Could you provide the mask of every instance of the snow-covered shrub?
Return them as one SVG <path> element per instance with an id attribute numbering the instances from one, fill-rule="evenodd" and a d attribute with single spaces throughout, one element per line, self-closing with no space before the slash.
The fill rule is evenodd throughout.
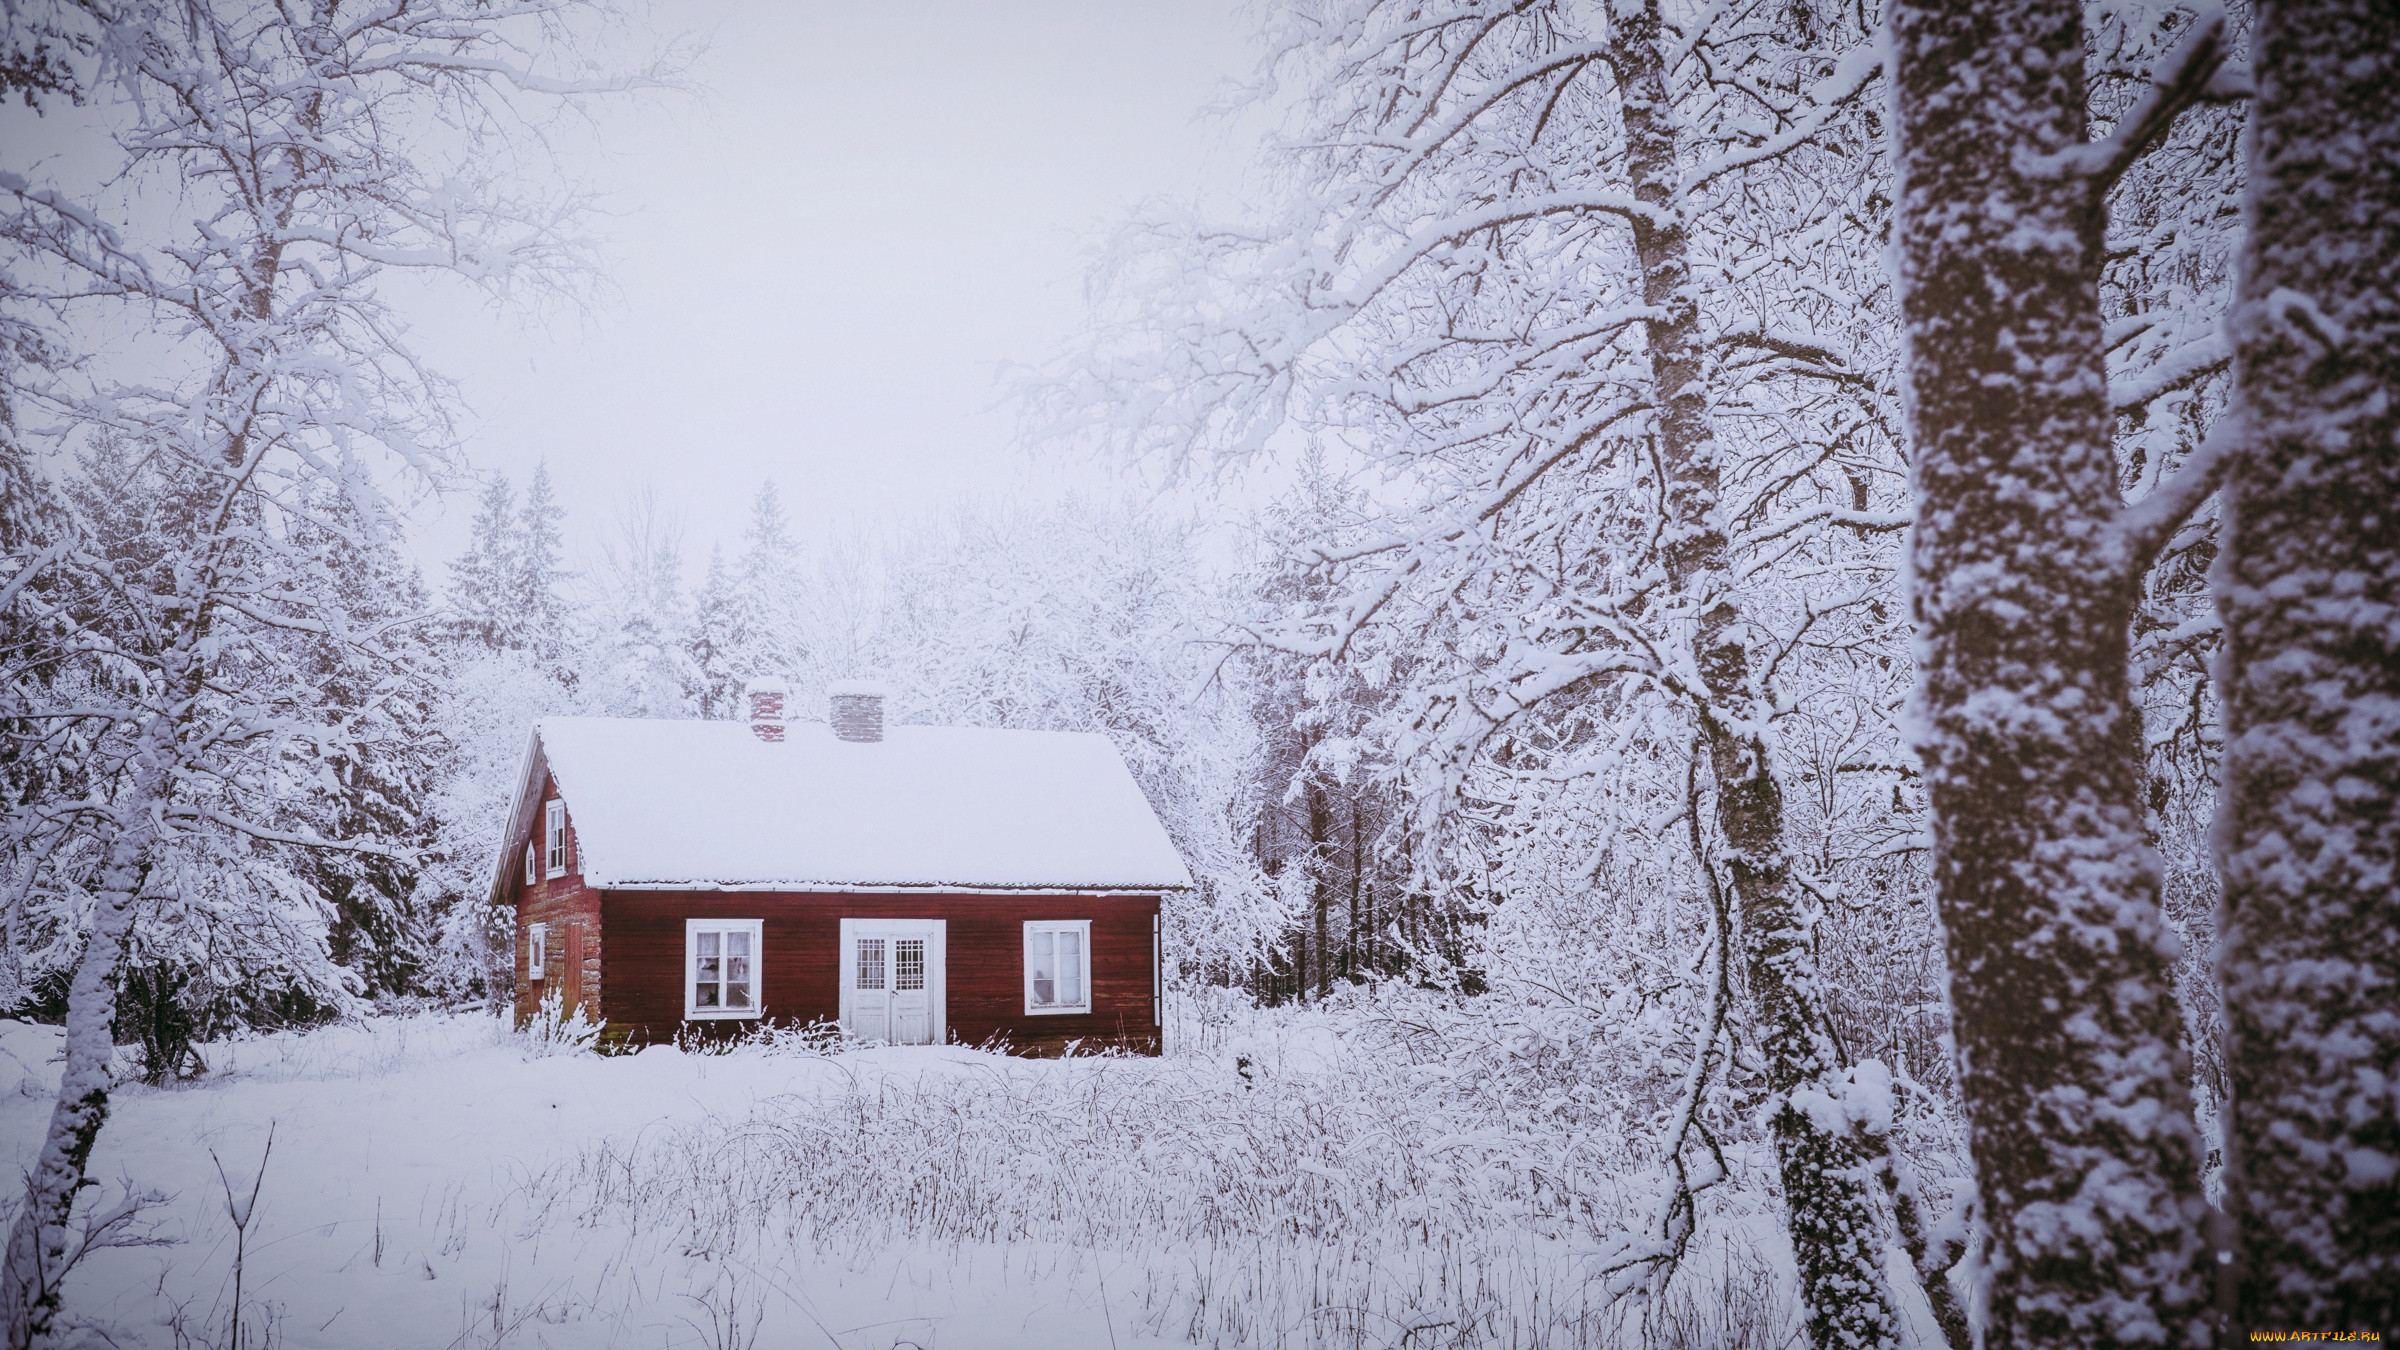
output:
<path id="1" fill-rule="evenodd" d="M 534 1015 L 517 1029 L 517 1038 L 528 1058 L 590 1053 L 597 1049 L 604 1024 L 589 1019 L 581 1003 L 568 1008 L 557 991 L 551 990 L 545 993 Z"/>
<path id="2" fill-rule="evenodd" d="M 725 1056 L 741 1054 L 782 1055 L 822 1058 L 866 1047 L 866 1043 L 838 1023 L 819 1020 L 802 1023 L 782 1023 L 763 1020 L 729 1029 L 723 1024 L 689 1024 L 677 1033 L 672 1045 L 682 1054 Z"/>

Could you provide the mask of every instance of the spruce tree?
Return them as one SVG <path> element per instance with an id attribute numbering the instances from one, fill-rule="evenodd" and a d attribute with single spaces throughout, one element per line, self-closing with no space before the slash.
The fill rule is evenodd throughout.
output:
<path id="1" fill-rule="evenodd" d="M 703 718 L 739 718 L 747 712 L 741 705 L 744 677 L 731 664 L 738 654 L 739 606 L 733 575 L 724 560 L 721 547 L 712 545 L 703 583 L 695 600 L 686 644 L 696 683 L 696 709 Z"/>
<path id="2" fill-rule="evenodd" d="M 469 547 L 450 564 L 449 608 L 451 633 L 458 640 L 493 650 L 510 648 L 510 601 L 519 565 L 515 494 L 505 475 L 494 473 L 486 481 L 471 528 Z"/>
<path id="3" fill-rule="evenodd" d="M 572 615 L 563 589 L 572 576 L 563 563 L 563 507 L 557 502 L 545 461 L 538 463 L 528 484 L 517 524 L 512 570 L 507 589 L 513 608 L 513 628 L 518 640 L 509 645 L 527 650 L 547 667 L 563 659 L 570 644 Z"/>

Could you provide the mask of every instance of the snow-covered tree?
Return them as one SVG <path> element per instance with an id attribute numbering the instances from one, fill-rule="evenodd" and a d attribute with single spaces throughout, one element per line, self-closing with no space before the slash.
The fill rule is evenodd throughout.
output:
<path id="1" fill-rule="evenodd" d="M 1209 456 L 1241 463 L 1302 434 L 1360 467 L 1367 502 L 1350 544 L 1315 546 L 1327 604 L 1260 640 L 1382 683 L 1408 663 L 1379 732 L 1408 779 L 1425 873 L 1443 887 L 1490 896 L 1514 840 L 1546 834 L 1531 813 L 1553 808 L 1604 838 L 1654 835 L 1636 812 L 1663 799 L 1706 818 L 1697 867 L 1730 898 L 1747 1037 L 1764 1057 L 1772 1130 L 1812 1334 L 1820 1344 L 1893 1344 L 1901 1333 L 1885 1274 L 1870 1117 L 1833 1034 L 1813 936 L 1834 882 L 1803 867 L 1786 807 L 1781 730 L 1834 684 L 1883 678 L 1872 650 L 1897 617 L 1888 595 L 1897 506 L 1889 327 L 1877 325 L 1875 144 L 1861 99 L 1876 72 L 1875 45 L 1856 14 L 1832 6 L 1358 3 L 1297 5 L 1277 17 L 1269 84 L 1302 90 L 1285 166 L 1291 207 L 1239 228 L 1159 220 L 1143 228 L 1126 290 L 1147 298 L 1051 401 L 1174 465 Z M 1678 1160 L 1655 1236 L 1628 1248 L 1627 1268 L 1672 1263 L 1690 1230 L 1690 1187 Z M 1716 1064 L 1720 1006 L 1691 1001 L 1700 1064 Z"/>
<path id="2" fill-rule="evenodd" d="M 447 601 L 452 631 L 459 640 L 494 651 L 522 646 L 512 629 L 521 552 L 515 494 L 504 475 L 494 474 L 487 478 L 471 525 L 468 548 L 451 562 Z"/>
<path id="3" fill-rule="evenodd" d="M 556 500 L 545 465 L 538 465 L 520 502 L 502 475 L 488 476 L 465 552 L 452 561 L 440 678 L 426 711 L 433 765 L 425 789 L 429 836 L 416 878 L 411 906 L 422 927 L 417 984 L 421 990 L 451 997 L 500 997 L 514 934 L 503 915 L 488 905 L 488 873 L 524 739 L 536 718 L 574 709 L 580 675 L 579 612 L 567 592 L 563 509 Z"/>
<path id="4" fill-rule="evenodd" d="M 741 691 L 746 680 L 760 677 L 789 678 L 809 668 L 810 657 L 802 634 L 810 613 L 811 585 L 800 545 L 794 538 L 775 483 L 767 481 L 754 496 L 739 555 L 730 566 L 724 562 L 720 548 L 713 548 L 700 590 L 693 596 L 686 647 L 692 665 L 695 707 L 704 718 L 741 716 Z"/>
<path id="5" fill-rule="evenodd" d="M 1393 681 L 1379 689 L 1338 666 L 1249 642 L 1227 659 L 1245 670 L 1258 748 L 1258 817 L 1250 832 L 1253 854 L 1297 920 L 1250 982 L 1269 999 L 1325 997 L 1341 982 L 1403 971 L 1440 984 L 1457 979 L 1467 956 L 1460 937 L 1470 918 L 1455 898 L 1415 884 L 1404 803 L 1371 728 Z M 1306 620 L 1328 603 L 1328 577 L 1312 562 L 1318 552 L 1356 544 L 1363 500 L 1328 471 L 1322 454 L 1307 454 L 1294 489 L 1269 508 L 1259 525 L 1258 558 L 1236 582 L 1228 617 L 1235 629 Z"/>
<path id="6" fill-rule="evenodd" d="M 450 580 L 446 596 L 449 632 L 460 641 L 487 651 L 526 651 L 545 662 L 560 662 L 571 639 L 572 607 L 564 591 L 572 577 L 564 566 L 563 515 L 544 463 L 537 465 L 521 503 L 504 474 L 487 474 L 471 526 L 468 546 L 449 566 Z"/>
<path id="7" fill-rule="evenodd" d="M 2226 639 L 2220 668 L 2226 736 L 2216 847 L 2224 884 L 2223 973 L 2233 1099 L 2227 1124 L 2228 1203 L 2239 1223 L 2241 1274 L 2236 1328 L 2400 1329 L 2400 936 L 2400 15 L 2389 4 L 2262 2 L 2253 36 L 2255 98 L 2248 144 L 2247 236 L 2233 321 L 2240 451 L 2225 480 L 2223 530 L 2213 581 Z"/>
<path id="8" fill-rule="evenodd" d="M 562 525 L 565 510 L 557 501 L 545 461 L 538 463 L 529 481 L 519 513 L 512 557 L 512 571 L 504 593 L 510 598 L 513 645 L 533 653 L 537 660 L 554 665 L 562 660 L 572 636 L 572 606 L 566 591 L 574 576 L 566 567 Z"/>
<path id="9" fill-rule="evenodd" d="M 402 347 L 378 285 L 394 269 L 447 275 L 499 294 L 579 265 L 571 200 L 540 199 L 505 150 L 530 96 L 575 93 L 544 46 L 575 7 L 543 0 L 376 9 L 224 3 L 45 6 L 41 19 L 79 34 L 78 77 L 122 154 L 92 183 L 0 173 L 12 295 L 86 338 L 129 331 L 142 351 L 132 366 L 101 358 L 10 372 L 13 400 L 40 411 L 46 461 L 82 479 L 77 511 L 90 520 L 54 617 L 83 676 L 72 703 L 36 714 L 82 724 L 95 759 L 81 796 L 45 804 L 86 845 L 88 877 L 69 889 L 87 900 L 71 984 L 61 1095 L 11 1224 L 0 1304 L 8 1344 L 26 1347 L 53 1328 L 89 1152 L 107 1116 L 119 969 L 157 953 L 208 960 L 212 978 L 292 977 L 338 999 L 350 982 L 330 960 L 324 896 L 296 880 L 298 861 L 330 846 L 373 858 L 390 844 L 324 833 L 372 822 L 327 818 L 310 796 L 375 758 L 381 737 L 406 734 L 404 657 L 344 578 L 392 540 L 385 483 L 439 481 L 450 472 L 449 392 Z M 0 11 L 13 50 L 28 8 Z"/>
<path id="10" fill-rule="evenodd" d="M 592 629 L 579 646 L 577 680 L 587 710 L 604 715 L 644 717 L 686 717 L 704 694 L 686 639 L 689 630 L 683 580 L 682 529 L 651 492 L 645 491 L 621 511 L 610 536 L 601 544 L 602 563 L 591 602 L 583 608 Z"/>
<path id="11" fill-rule="evenodd" d="M 859 604 L 876 603 L 873 643 L 857 666 L 828 674 L 880 673 L 896 687 L 895 714 L 901 721 L 1100 732 L 1110 736 L 1195 875 L 1199 894 L 1166 910 L 1171 945 L 1198 973 L 1245 967 L 1287 920 L 1262 883 L 1243 836 L 1252 814 L 1252 740 L 1244 691 L 1227 680 L 1211 623 L 1218 602 L 1202 578 L 1188 527 L 1147 519 L 1127 509 L 1070 499 L 1055 505 L 996 507 L 934 519 L 891 540 L 872 595 L 838 602 L 834 611 L 855 632 Z M 832 651 L 848 638 L 811 633 L 811 650 Z"/>
<path id="12" fill-rule="evenodd" d="M 1920 677 L 1917 741 L 1926 774 L 1960 1078 L 1980 1186 L 1976 1243 L 1988 1273 L 1988 1344 L 2195 1344 L 2207 1339 L 2212 1282 L 2171 937 L 2160 910 L 2160 864 L 2146 836 L 2142 726 L 2129 684 L 2129 637 L 2148 564 L 2213 485 L 2209 451 L 2180 468 L 2155 455 L 2136 504 L 2123 504 L 2101 289 L 2110 188 L 2211 84 L 2226 44 L 2223 15 L 2181 20 L 2181 34 L 2107 136 L 2092 140 L 2081 0 L 2011 0 L 1970 6 L 1899 1 L 1891 12 L 1897 217 L 1894 251 L 1907 340 L 1915 520 L 1910 564 Z"/>
<path id="13" fill-rule="evenodd" d="M 739 662 L 744 676 L 774 676 L 803 668 L 809 659 L 798 630 L 807 584 L 800 545 L 793 536 L 775 482 L 764 482 L 754 498 L 736 566 L 734 591 L 737 605 L 735 634 L 743 654 Z"/>
<path id="14" fill-rule="evenodd" d="M 701 584 L 692 601 L 686 646 L 695 685 L 694 708 L 702 718 L 725 719 L 743 716 L 743 690 L 747 675 L 742 674 L 742 613 L 731 570 L 725 563 L 721 546 L 712 545 Z"/>

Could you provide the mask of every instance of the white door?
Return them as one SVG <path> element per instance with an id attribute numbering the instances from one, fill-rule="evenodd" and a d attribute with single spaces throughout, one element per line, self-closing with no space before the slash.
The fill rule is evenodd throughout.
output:
<path id="1" fill-rule="evenodd" d="M 945 1039 L 943 974 L 945 921 L 844 919 L 839 922 L 842 953 L 841 1018 L 846 1029 L 862 1039 L 891 1044 L 933 1044 Z"/>

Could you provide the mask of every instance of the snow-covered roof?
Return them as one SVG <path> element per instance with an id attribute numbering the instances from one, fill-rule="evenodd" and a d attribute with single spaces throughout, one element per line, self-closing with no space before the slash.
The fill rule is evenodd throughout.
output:
<path id="1" fill-rule="evenodd" d="M 894 725 L 880 742 L 843 742 L 823 723 L 789 723 L 782 743 L 763 743 L 744 722 L 563 717 L 541 720 L 530 748 L 524 789 L 537 784 L 544 761 L 559 785 L 576 828 L 580 870 L 593 888 L 614 888 L 1164 890 L 1191 886 L 1183 862 L 1111 743 L 1098 734 Z M 520 797 L 517 828 L 532 805 Z"/>

